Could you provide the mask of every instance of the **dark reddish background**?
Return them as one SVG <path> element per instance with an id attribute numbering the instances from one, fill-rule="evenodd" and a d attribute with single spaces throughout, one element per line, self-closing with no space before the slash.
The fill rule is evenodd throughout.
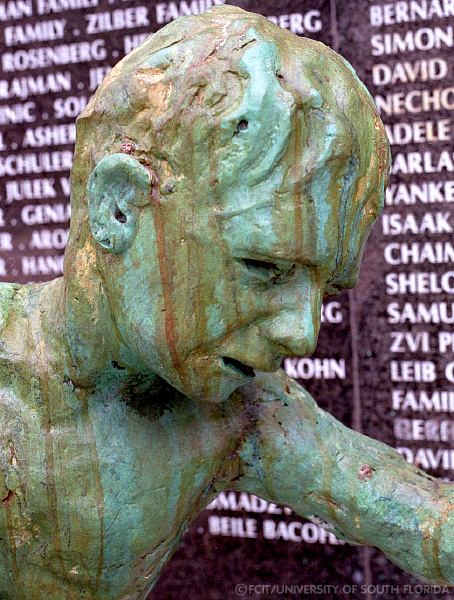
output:
<path id="1" fill-rule="evenodd" d="M 375 550 L 339 544 L 262 539 L 261 535 L 254 539 L 214 535 L 209 531 L 209 515 L 257 519 L 259 532 L 264 518 L 289 522 L 299 520 L 295 514 L 267 515 L 215 509 L 206 511 L 186 534 L 180 548 L 168 565 L 150 598 L 157 600 L 179 598 L 192 599 L 309 597 L 332 598 L 454 598 L 454 594 L 421 590 L 416 580 L 401 571 Z M 389 324 L 385 307 L 389 301 L 450 301 L 449 294 L 386 296 L 385 281 L 386 272 L 419 270 L 441 273 L 453 265 L 387 265 L 383 257 L 384 246 L 390 242 L 452 240 L 452 235 L 427 234 L 385 237 L 379 222 L 371 237 L 364 259 L 359 287 L 339 298 L 342 323 L 324 323 L 315 357 L 345 361 L 346 378 L 312 377 L 302 381 L 322 406 L 348 425 L 395 446 L 449 450 L 454 444 L 446 442 L 396 440 L 393 431 L 393 421 L 397 416 L 450 419 L 449 413 L 395 413 L 391 408 L 390 360 L 433 360 L 437 365 L 438 379 L 430 384 L 406 383 L 403 388 L 453 390 L 454 386 L 443 377 L 444 365 L 452 359 L 452 354 L 438 355 L 434 341 L 440 329 L 452 330 L 452 325 Z M 3 52 L 98 39 L 105 40 L 106 57 L 86 63 L 0 73 L 0 80 L 11 82 L 12 78 L 42 75 L 58 70 L 71 72 L 72 86 L 70 90 L 20 98 L 0 96 L 0 117 L 4 108 L 31 101 L 35 102 L 33 123 L 22 123 L 10 117 L 0 118 L 3 148 L 0 154 L 0 162 L 12 154 L 72 151 L 72 144 L 57 142 L 31 149 L 23 146 L 26 128 L 73 122 L 77 110 L 69 111 L 64 118 L 58 118 L 54 104 L 73 96 L 72 104 L 82 107 L 91 94 L 89 68 L 110 68 L 124 53 L 126 44 L 131 45 L 132 37 L 151 33 L 163 25 L 157 22 L 158 2 L 134 0 L 99 0 L 97 5 L 41 15 L 37 14 L 38 0 L 30 0 L 33 14 L 0 21 L 0 44 Z M 372 55 L 370 37 L 376 34 L 401 33 L 426 28 L 454 26 L 454 17 L 375 27 L 370 24 L 370 6 L 384 6 L 387 2 L 360 0 L 246 0 L 229 3 L 279 19 L 281 26 L 289 26 L 291 13 L 306 15 L 312 11 L 320 11 L 304 34 L 323 41 L 348 58 L 373 94 L 453 86 L 453 48 L 413 51 L 378 57 Z M 69 202 L 58 179 L 68 175 L 66 171 L 48 174 L 0 177 L 0 281 L 36 282 L 61 275 L 61 266 L 55 258 L 62 255 L 62 240 L 68 227 L 68 220 L 55 214 L 55 207 Z M 450 69 L 442 82 L 399 82 L 375 90 L 370 73 L 375 62 L 393 65 L 398 61 L 426 60 L 434 57 L 443 57 Z M 91 33 L 87 31 L 87 14 L 108 12 L 136 6 L 146 6 L 148 25 L 144 27 Z M 33 24 L 62 18 L 67 19 L 63 39 L 6 46 L 6 27 Z M 45 177 L 52 177 L 56 195 L 52 197 L 30 198 L 9 202 L 6 186 L 13 181 L 34 180 Z M 390 333 L 395 330 L 411 332 L 429 331 L 433 345 L 429 352 L 393 354 L 390 350 Z M 339 585 L 336 595 L 327 587 L 314 593 L 257 590 L 241 597 L 234 589 L 238 583 L 249 585 Z M 436 120 L 450 117 L 449 109 L 436 112 L 386 117 L 386 123 Z M 445 172 L 440 174 L 401 175 L 392 177 L 391 183 L 403 182 L 442 181 L 454 176 Z M 404 213 L 409 210 L 418 215 L 431 210 L 449 211 L 449 204 L 416 205 L 412 206 L 387 206 L 386 211 Z M 393 148 L 394 152 L 453 149 L 452 139 L 442 143 L 436 142 Z M 439 468 L 430 473 L 452 480 L 452 470 Z M 185 4 L 197 12 L 204 3 L 200 1 Z M 47 206 L 47 212 L 36 213 L 35 206 Z M 371 586 L 366 594 L 361 592 L 360 585 Z M 185 3 L 178 2 L 174 5 L 180 10 Z M 39 215 L 30 221 L 26 214 Z M 11 5 L 1 2 L 5 11 Z"/>

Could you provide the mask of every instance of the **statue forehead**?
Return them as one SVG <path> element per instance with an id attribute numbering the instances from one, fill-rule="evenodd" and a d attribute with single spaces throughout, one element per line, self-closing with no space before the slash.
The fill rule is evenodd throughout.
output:
<path id="1" fill-rule="evenodd" d="M 221 26 L 217 23 L 213 26 L 213 14 L 205 29 L 199 25 L 204 22 L 204 15 L 197 20 L 199 30 L 192 36 L 182 32 L 181 24 L 172 28 L 168 27 L 164 37 L 159 32 L 146 43 L 116 67 L 98 93 L 99 101 L 87 109 L 87 114 L 94 108 L 101 117 L 110 100 L 115 109 L 115 117 L 127 135 L 152 156 L 167 155 L 177 170 L 185 171 L 184 163 L 200 172 L 204 167 L 203 161 L 191 161 L 191 153 L 197 153 L 198 146 L 210 155 L 216 152 L 217 178 L 228 185 L 240 175 L 251 185 L 267 175 L 280 159 L 295 125 L 293 121 L 295 111 L 304 112 L 315 109 L 330 113 L 331 126 L 338 109 L 329 92 L 342 69 L 337 68 L 336 75 L 330 72 L 337 60 L 327 48 L 310 40 L 303 40 L 291 35 L 261 18 L 239 18 Z M 203 148 L 208 134 L 210 145 L 209 149 Z M 317 130 L 321 123 L 311 123 Z M 325 72 L 322 78 L 319 72 L 322 67 Z M 248 128 L 239 130 L 247 122 Z"/>
<path id="2" fill-rule="evenodd" d="M 319 90 L 326 96 L 333 85 L 328 72 L 320 78 L 319 68 L 329 71 L 336 63 L 335 55 L 321 44 L 315 47 L 313 40 L 303 40 L 291 35 L 262 18 L 257 22 L 250 23 L 248 19 L 239 19 L 221 28 L 217 26 L 214 30 L 208 26 L 193 36 L 182 36 L 180 26 L 175 32 L 169 31 L 160 47 L 152 43 L 146 44 L 138 56 L 132 55 L 132 64 L 120 65 L 115 79 L 129 82 L 122 88 L 128 87 L 125 108 L 133 117 L 135 111 L 142 112 L 144 101 L 154 108 L 154 114 L 160 117 L 155 125 L 165 128 L 170 120 L 181 122 L 186 128 L 198 115 L 224 125 L 239 111 L 259 115 L 271 126 L 277 112 L 279 96 L 287 111 L 294 105 L 320 107 L 326 102 Z M 114 94 L 123 91 L 115 85 Z M 129 102 L 135 96 L 141 100 Z M 285 126 L 281 129 L 285 136 Z"/>
<path id="3" fill-rule="evenodd" d="M 321 264 L 334 259 L 337 252 L 340 202 L 339 180 L 343 178 L 351 153 L 351 136 L 347 133 L 345 124 L 323 100 L 317 90 L 308 84 L 303 72 L 304 61 L 297 52 L 284 63 L 281 59 L 278 46 L 271 41 L 248 46 L 238 64 L 248 77 L 248 84 L 237 108 L 220 120 L 221 141 L 216 170 L 216 215 L 230 247 L 235 254 L 251 254 Z"/>
<path id="4" fill-rule="evenodd" d="M 335 192 L 330 187 L 332 180 L 343 174 L 335 158 L 344 166 L 351 152 L 351 140 L 343 123 L 314 86 L 307 71 L 310 56 L 305 57 L 297 44 L 278 43 L 281 39 L 268 38 L 250 26 L 238 37 L 227 37 L 216 46 L 217 58 L 196 56 L 187 50 L 195 47 L 190 41 L 163 49 L 150 58 L 147 67 L 167 70 L 178 68 L 180 82 L 176 86 L 177 93 L 203 83 L 203 94 L 198 98 L 208 105 L 214 90 L 205 91 L 216 78 L 213 69 L 216 65 L 225 70 L 224 55 L 242 81 L 238 96 L 232 98 L 229 106 L 214 118 L 209 118 L 203 109 L 197 114 L 197 105 L 194 101 L 181 117 L 185 124 L 180 152 L 189 154 L 188 169 L 192 171 L 192 183 L 196 182 L 198 211 L 206 214 L 210 204 L 231 251 L 235 254 L 252 254 L 308 262 L 322 263 L 336 254 L 338 227 Z M 187 75 L 185 68 L 201 72 Z M 203 236 L 210 237 L 210 227 Z M 234 60 L 231 55 L 237 49 L 237 56 Z M 334 165 L 326 170 L 327 162 Z"/>
<path id="5" fill-rule="evenodd" d="M 185 40 L 160 50 L 147 59 L 137 75 L 151 85 L 145 99 L 152 105 L 157 96 L 155 87 L 169 86 L 165 105 L 156 108 L 163 113 L 154 124 L 157 133 L 169 130 L 169 135 L 162 135 L 164 150 L 169 148 L 176 163 L 186 164 L 187 170 L 195 171 L 197 176 L 210 170 L 208 180 L 211 186 L 214 180 L 219 192 L 237 185 L 250 188 L 264 180 L 281 161 L 285 153 L 294 154 L 298 165 L 306 173 L 314 171 L 337 155 L 351 155 L 351 137 L 337 107 L 323 98 L 313 81 L 314 75 L 308 67 L 311 63 L 313 52 L 304 52 L 293 39 L 281 41 L 280 36 L 265 37 L 253 27 L 249 27 L 239 36 L 226 36 L 209 52 L 211 45 L 200 56 L 200 48 L 204 43 L 195 44 L 193 40 Z M 142 119 L 148 127 L 148 114 L 142 110 Z M 288 148 L 289 140 L 293 135 L 294 141 L 293 148 Z M 301 144 L 307 146 L 303 156 Z M 294 179 L 299 173 L 292 173 L 290 177 Z M 163 70 L 158 75 L 153 69 Z"/>

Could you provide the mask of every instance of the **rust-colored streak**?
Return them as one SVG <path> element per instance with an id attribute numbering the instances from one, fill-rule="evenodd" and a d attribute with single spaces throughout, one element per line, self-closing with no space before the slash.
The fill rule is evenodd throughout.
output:
<path id="1" fill-rule="evenodd" d="M 151 197 L 154 204 L 159 205 L 160 201 L 159 188 L 159 179 L 155 171 L 149 167 L 148 168 L 150 179 Z"/>
<path id="2" fill-rule="evenodd" d="M 440 549 L 441 527 L 443 522 L 442 518 L 439 518 L 436 523 L 434 528 L 432 540 L 433 540 L 432 553 L 434 572 L 437 581 L 443 582 L 447 584 L 449 583 L 444 576 L 441 568 L 440 561 Z"/>
<path id="3" fill-rule="evenodd" d="M 2 502 L 5 511 L 6 519 L 7 531 L 9 546 L 10 548 L 11 560 L 12 582 L 16 589 L 19 576 L 19 572 L 17 562 L 17 551 L 16 542 L 14 534 L 14 530 L 12 512 L 12 503 L 14 495 L 13 492 L 9 491 L 8 496 Z"/>
<path id="4" fill-rule="evenodd" d="M 101 578 L 104 566 L 104 536 L 105 538 L 104 521 L 105 507 L 104 492 L 101 479 L 101 474 L 99 456 L 97 449 L 96 440 L 92 422 L 90 418 L 89 413 L 87 393 L 84 392 L 81 399 L 86 434 L 90 451 L 91 463 L 93 472 L 95 500 L 97 508 L 99 523 L 99 535 L 100 539 L 99 546 L 99 552 L 95 583 L 95 593 L 99 590 Z"/>
<path id="5" fill-rule="evenodd" d="M 176 341 L 175 320 L 173 310 L 168 262 L 165 244 L 165 228 L 158 188 L 159 181 L 155 172 L 151 168 L 147 168 L 150 174 L 150 189 L 152 204 L 155 208 L 153 213 L 156 233 L 156 241 L 158 257 L 158 263 L 164 299 L 164 318 L 166 339 L 174 368 L 176 369 L 181 379 L 181 363 L 177 349 Z"/>
<path id="6" fill-rule="evenodd" d="M 441 583 L 449 583 L 444 576 L 440 564 L 440 542 L 442 525 L 444 521 L 443 516 L 440 516 L 436 519 L 431 519 L 422 525 L 422 543 L 421 550 L 426 566 L 426 572 L 425 574 L 428 578 L 433 579 Z"/>
<path id="7" fill-rule="evenodd" d="M 303 183 L 302 178 L 302 126 L 299 120 L 300 118 L 300 111 L 296 110 L 294 118 L 294 179 L 293 198 L 294 212 L 295 234 L 295 240 L 296 248 L 302 252 L 303 248 L 303 228 L 302 205 L 302 187 Z"/>
<path id="8" fill-rule="evenodd" d="M 324 503 L 332 521 L 338 523 L 337 511 L 336 510 L 337 506 L 332 497 L 331 489 L 332 483 L 332 461 L 329 452 L 325 446 L 315 425 L 314 431 L 318 446 L 320 455 L 323 461 L 323 485 L 319 495 L 324 499 Z"/>
<path id="9" fill-rule="evenodd" d="M 158 256 L 158 262 L 164 298 L 164 313 L 165 331 L 167 342 L 173 365 L 180 375 L 181 363 L 177 349 L 175 327 L 175 321 L 173 311 L 170 283 L 165 245 L 165 239 L 164 220 L 162 214 L 162 209 L 158 204 L 154 211 L 154 217 L 156 236 L 156 241 Z"/>
<path id="10" fill-rule="evenodd" d="M 57 562 L 61 570 L 63 576 L 65 571 L 62 555 L 61 533 L 58 512 L 58 501 L 55 477 L 55 464 L 51 417 L 49 399 L 48 383 L 44 375 L 42 382 L 43 402 L 44 409 L 43 424 L 45 443 L 46 479 L 48 498 L 48 505 L 49 517 L 52 523 L 52 539 Z"/>
<path id="11" fill-rule="evenodd" d="M 425 575 L 430 578 L 432 571 L 432 564 L 430 546 L 430 541 L 428 535 L 424 532 L 422 533 L 421 552 L 422 556 L 426 566 L 426 571 Z"/>
<path id="12" fill-rule="evenodd" d="M 333 462 L 331 458 L 330 453 L 322 438 L 321 434 L 318 428 L 317 414 L 314 414 L 312 424 L 314 437 L 318 447 L 318 452 L 323 462 L 322 468 L 323 470 L 323 480 L 319 494 L 325 501 L 326 507 L 330 517 L 335 523 L 338 523 L 338 519 L 336 510 L 337 506 L 332 496 L 331 488 L 333 476 Z"/>
<path id="13" fill-rule="evenodd" d="M 217 171 L 218 167 L 216 157 L 217 155 L 213 137 L 211 135 L 209 142 L 209 156 L 210 176 L 211 190 L 216 209 L 222 210 L 221 201 L 217 186 Z M 238 300 L 237 293 L 238 284 L 235 273 L 234 261 L 226 261 L 226 267 L 228 276 L 227 281 L 234 310 L 235 320 L 237 323 L 241 322 L 241 312 Z M 215 243 L 220 248 L 225 256 L 229 256 L 229 251 L 222 232 L 222 225 L 218 215 L 215 219 L 216 230 L 215 228 L 216 239 Z"/>

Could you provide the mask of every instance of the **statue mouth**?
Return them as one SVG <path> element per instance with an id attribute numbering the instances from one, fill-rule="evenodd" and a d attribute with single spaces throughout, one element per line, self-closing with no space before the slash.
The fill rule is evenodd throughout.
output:
<path id="1" fill-rule="evenodd" d="M 226 366 L 232 371 L 236 373 L 251 379 L 255 378 L 255 373 L 254 369 L 250 366 L 237 360 L 223 355 L 222 360 L 225 366 Z"/>

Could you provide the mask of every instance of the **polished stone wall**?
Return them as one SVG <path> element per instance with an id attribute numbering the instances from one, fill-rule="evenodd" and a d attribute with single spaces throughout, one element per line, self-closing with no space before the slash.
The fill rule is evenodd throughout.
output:
<path id="1" fill-rule="evenodd" d="M 398 448 L 405 458 L 432 474 L 452 481 L 454 472 L 454 249 L 451 207 L 454 200 L 454 71 L 454 3 L 447 0 L 411 0 L 396 2 L 364 0 L 247 0 L 231 3 L 260 13 L 293 32 L 323 41 L 348 58 L 373 95 L 389 132 L 394 161 L 385 210 L 369 240 L 357 289 L 326 301 L 317 352 L 310 358 L 288 357 L 284 362 L 285 372 L 305 385 L 324 408 L 348 425 Z M 201 12 L 211 5 L 211 0 L 164 2 L 133 0 L 5 0 L 0 4 L 0 281 L 37 282 L 61 276 L 69 221 L 69 176 L 74 138 L 74 120 L 111 66 L 152 32 L 181 15 Z M 246 494 L 222 493 L 186 534 L 183 544 L 166 569 L 151 598 L 217 599 L 222 598 L 454 598 L 447 590 L 425 587 L 372 549 L 348 546 L 313 523 L 306 523 L 290 511 Z"/>

